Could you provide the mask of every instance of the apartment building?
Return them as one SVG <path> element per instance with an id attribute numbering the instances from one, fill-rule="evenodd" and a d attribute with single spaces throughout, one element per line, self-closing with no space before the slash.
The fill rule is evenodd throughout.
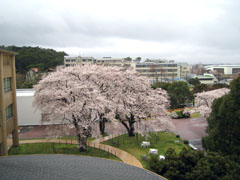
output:
<path id="1" fill-rule="evenodd" d="M 175 63 L 174 60 L 170 60 L 160 59 L 152 60 L 148 59 L 144 62 L 141 62 L 137 64 L 136 65 L 136 71 L 145 76 L 148 76 L 150 79 L 152 83 L 159 81 L 165 81 L 170 82 L 174 80 L 181 79 L 182 77 L 182 79 L 186 78 L 186 77 L 189 72 L 190 68 L 188 64 L 186 63 Z"/>
<path id="2" fill-rule="evenodd" d="M 15 57 L 16 53 L 3 50 L 0 49 L 0 82 L 1 86 L 0 91 L 0 108 L 1 106 L 0 113 L 0 156 L 4 156 L 8 155 L 8 147 L 7 138 L 9 134 L 12 134 L 12 142 L 13 146 L 18 146 L 19 144 L 18 131 L 18 120 L 17 116 L 16 99 L 16 84 L 15 63 Z"/>
<path id="3" fill-rule="evenodd" d="M 181 63 L 177 63 L 180 69 L 179 73 L 180 71 L 180 78 L 183 79 L 187 79 L 189 74 L 190 74 L 190 67 L 188 63 L 180 62 Z"/>
<path id="4" fill-rule="evenodd" d="M 64 59 L 64 66 L 69 67 L 67 66 L 79 65 L 83 65 L 87 63 L 94 64 L 95 62 L 95 61 L 94 57 L 84 57 L 80 56 L 74 57 L 65 56 Z"/>
<path id="5" fill-rule="evenodd" d="M 115 66 L 124 67 L 128 68 L 135 69 L 136 65 L 136 62 L 132 60 L 127 60 L 123 58 L 118 58 L 106 57 L 102 57 L 104 58 L 96 59 L 96 64 L 101 65 Z"/>
<path id="6" fill-rule="evenodd" d="M 65 57 L 64 60 L 64 64 L 65 66 L 69 66 L 90 63 L 99 65 L 116 66 L 128 68 L 135 70 L 141 74 L 149 77 L 152 83 L 156 82 L 157 81 L 166 81 L 170 82 L 174 80 L 182 79 L 186 79 L 188 74 L 190 73 L 190 66 L 186 63 L 175 63 L 174 60 L 157 59 L 153 60 L 148 59 L 143 62 L 141 62 L 137 60 L 130 60 L 123 58 L 118 58 L 106 57 L 95 59 L 92 57 L 83 57 L 80 56 L 76 57 Z"/>
<path id="7" fill-rule="evenodd" d="M 79 56 L 75 57 L 70 57 L 66 56 L 65 58 L 64 56 L 64 66 L 69 67 L 67 66 L 79 65 L 83 65 L 87 63 L 100 65 L 117 66 L 130 68 L 135 69 L 135 62 L 131 60 L 126 60 L 123 58 L 119 58 L 105 57 L 97 59 L 96 59 L 93 57 L 83 57 Z"/>

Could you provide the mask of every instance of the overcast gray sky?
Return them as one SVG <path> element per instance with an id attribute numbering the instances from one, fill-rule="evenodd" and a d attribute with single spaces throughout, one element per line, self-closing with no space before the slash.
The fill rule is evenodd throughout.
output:
<path id="1" fill-rule="evenodd" d="M 0 45 L 37 46 L 52 48 L 58 50 L 63 50 L 70 55 L 76 55 L 100 57 L 104 56 L 121 57 L 125 57 L 130 56 L 134 58 L 138 56 L 145 58 L 159 58 L 174 59 L 181 62 L 185 61 L 191 63 L 240 63 L 240 0 L 83 0 L 63 0 L 0 0 Z"/>

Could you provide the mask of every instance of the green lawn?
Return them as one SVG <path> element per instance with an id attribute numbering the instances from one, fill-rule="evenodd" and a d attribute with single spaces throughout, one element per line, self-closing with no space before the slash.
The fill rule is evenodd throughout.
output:
<path id="1" fill-rule="evenodd" d="M 119 148 L 127 152 L 128 152 L 134 156 L 142 163 L 146 169 L 147 165 L 146 161 L 143 161 L 142 156 L 146 154 L 149 159 L 149 157 L 148 153 L 150 148 L 158 149 L 158 154 L 160 155 L 164 155 L 168 148 L 174 148 L 177 153 L 181 153 L 179 152 L 184 148 L 182 147 L 187 147 L 187 145 L 183 144 L 183 140 L 179 139 L 181 138 L 176 138 L 176 135 L 172 133 L 166 132 L 159 132 L 157 133 L 150 133 L 151 138 L 147 140 L 143 136 L 139 135 L 134 137 L 130 137 L 129 138 L 127 134 L 122 135 L 111 140 L 109 140 L 103 143 L 103 144 L 107 144 L 113 146 L 113 142 L 119 144 Z M 142 141 L 146 141 L 150 141 L 150 147 L 148 148 L 142 148 L 141 145 Z M 175 141 L 180 141 L 176 143 Z"/>
<path id="2" fill-rule="evenodd" d="M 86 152 L 80 152 L 77 147 L 77 145 L 68 144 L 48 143 L 35 143 L 31 144 L 22 144 L 18 146 L 20 147 L 12 147 L 9 151 L 9 155 L 17 155 L 36 154 L 67 154 L 80 155 L 91 156 L 109 159 L 121 161 L 120 159 L 113 155 L 105 151 L 97 149 L 97 148 L 88 147 Z"/>
<path id="3" fill-rule="evenodd" d="M 190 115 L 192 116 L 189 118 L 195 118 L 200 117 L 202 116 L 198 113 L 194 113 Z"/>

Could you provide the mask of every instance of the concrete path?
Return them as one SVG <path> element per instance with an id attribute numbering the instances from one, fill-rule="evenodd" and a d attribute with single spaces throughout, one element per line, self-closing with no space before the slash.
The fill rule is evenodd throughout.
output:
<path id="1" fill-rule="evenodd" d="M 110 139 L 112 138 L 109 136 L 106 137 L 97 139 L 92 141 L 88 143 L 88 146 L 97 148 L 111 153 L 116 156 L 124 162 L 124 163 L 141 168 L 143 168 L 142 164 L 133 156 L 130 154 L 118 148 L 107 145 L 101 144 L 101 143 Z M 33 143 L 42 143 L 47 142 L 52 143 L 50 142 L 59 143 L 68 143 L 77 144 L 79 143 L 75 140 L 71 140 L 55 139 L 34 139 L 32 140 L 20 140 L 20 144 Z"/>
<path id="2" fill-rule="evenodd" d="M 101 144 L 101 143 L 110 139 L 111 139 L 111 136 L 105 136 L 107 137 L 100 138 L 93 141 L 89 143 L 89 146 L 94 147 L 97 143 L 98 147 L 100 144 L 100 149 L 111 152 L 115 155 L 125 163 L 131 165 L 141 168 L 143 168 L 142 164 L 133 156 L 127 152 L 124 151 L 118 148 L 103 144 Z"/>

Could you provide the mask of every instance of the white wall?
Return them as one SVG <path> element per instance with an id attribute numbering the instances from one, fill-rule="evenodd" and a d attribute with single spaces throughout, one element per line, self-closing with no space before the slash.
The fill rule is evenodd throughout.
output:
<path id="1" fill-rule="evenodd" d="M 41 113 L 39 110 L 35 110 L 32 105 L 34 98 L 33 96 L 20 96 L 23 94 L 17 92 L 17 106 L 18 118 L 18 122 L 19 126 L 28 125 L 40 125 L 41 123 Z"/>

